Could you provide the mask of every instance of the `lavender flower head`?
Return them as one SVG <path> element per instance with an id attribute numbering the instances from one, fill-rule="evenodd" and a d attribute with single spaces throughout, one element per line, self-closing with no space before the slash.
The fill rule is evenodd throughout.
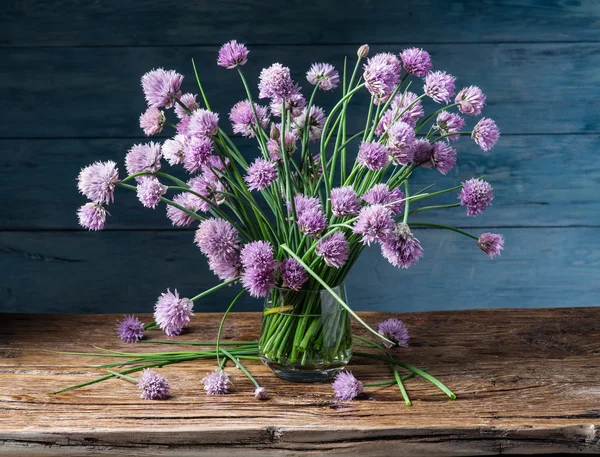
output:
<path id="1" fill-rule="evenodd" d="M 391 126 L 388 130 L 388 140 L 387 144 L 393 164 L 403 164 L 410 163 L 413 159 L 413 146 L 415 139 L 415 132 L 412 126 L 402 121 L 398 121 Z"/>
<path id="2" fill-rule="evenodd" d="M 415 264 L 423 255 L 423 251 L 419 240 L 415 238 L 407 224 L 401 223 L 396 226 L 393 236 L 390 236 L 381 243 L 381 248 L 382 256 L 388 260 L 394 267 L 408 268 Z"/>
<path id="3" fill-rule="evenodd" d="M 475 216 L 484 212 L 485 210 L 491 203 L 494 198 L 493 189 L 491 185 L 486 181 L 479 179 L 471 179 L 464 182 L 463 187 L 458 196 L 462 206 L 467 206 L 467 216 Z"/>
<path id="4" fill-rule="evenodd" d="M 393 221 L 391 210 L 381 205 L 377 204 L 362 208 L 359 214 L 358 219 L 354 227 L 354 233 L 362 235 L 362 243 L 369 245 L 375 241 L 383 241 L 389 237 L 394 229 L 394 219 Z"/>
<path id="5" fill-rule="evenodd" d="M 484 151 L 488 151 L 494 147 L 500 136 L 500 132 L 495 122 L 489 118 L 481 118 L 472 131 L 472 138 Z"/>
<path id="6" fill-rule="evenodd" d="M 146 135 L 150 136 L 161 132 L 163 128 L 165 120 L 164 112 L 153 106 L 151 106 L 141 115 L 139 120 L 140 126 L 143 130 Z"/>
<path id="7" fill-rule="evenodd" d="M 439 131 L 441 135 L 448 135 L 445 140 L 451 141 L 455 141 L 459 139 L 459 135 L 457 133 L 461 131 L 465 125 L 465 121 L 459 114 L 453 113 L 447 111 L 443 111 L 437 116 L 434 128 Z"/>
<path id="8" fill-rule="evenodd" d="M 193 112 L 199 108 L 199 105 L 196 99 L 197 95 L 195 94 L 187 93 L 182 95 L 179 101 L 185 106 L 187 107 L 190 112 Z M 174 107 L 175 115 L 180 119 L 184 119 L 190 116 L 188 113 L 178 102 Z"/>
<path id="9" fill-rule="evenodd" d="M 266 129 L 269 123 L 269 112 L 267 107 L 254 103 L 254 111 L 248 99 L 235 104 L 230 111 L 229 118 L 232 123 L 234 133 L 240 134 L 245 137 L 250 138 L 254 138 L 257 127 L 256 119 L 253 112 L 256 111 L 256 116 L 259 122 L 260 128 Z"/>
<path id="10" fill-rule="evenodd" d="M 446 175 L 449 171 L 453 169 L 456 164 L 457 159 L 456 154 L 456 150 L 447 143 L 442 141 L 438 141 L 433 144 L 428 146 L 424 143 L 419 143 L 419 149 L 414 149 L 414 153 L 418 154 L 421 166 L 425 168 L 437 168 L 441 174 Z M 421 161 L 426 158 L 429 153 L 429 161 Z"/>
<path id="11" fill-rule="evenodd" d="M 408 331 L 405 325 L 401 320 L 394 318 L 390 318 L 378 324 L 378 333 L 384 337 L 392 341 L 394 344 L 383 342 L 387 348 L 395 346 L 402 347 L 408 347 L 409 335 Z"/>
<path id="12" fill-rule="evenodd" d="M 401 63 L 397 57 L 390 53 L 379 53 L 368 60 L 364 67 L 364 72 L 363 76 L 365 81 L 365 86 L 372 95 L 380 99 L 390 95 L 394 90 L 399 81 L 401 67 Z"/>
<path id="13" fill-rule="evenodd" d="M 387 184 L 383 183 L 375 184 L 371 189 L 364 193 L 362 197 L 364 201 L 372 205 L 385 205 L 391 211 L 393 215 L 399 214 L 403 211 L 405 204 L 405 194 L 398 188 L 390 190 Z"/>
<path id="14" fill-rule="evenodd" d="M 229 384 L 230 386 L 229 374 L 224 371 L 220 370 L 207 374 L 207 376 L 202 379 L 202 382 L 206 391 L 207 395 L 220 395 L 229 393 Z"/>
<path id="15" fill-rule="evenodd" d="M 326 91 L 334 89 L 339 85 L 339 74 L 333 65 L 326 63 L 313 63 L 306 75 L 308 82 L 313 85 L 319 84 L 319 89 Z"/>
<path id="16" fill-rule="evenodd" d="M 306 100 L 303 95 L 299 92 L 295 92 L 284 98 L 273 98 L 270 104 L 271 113 L 275 116 L 281 117 L 284 105 L 289 116 L 296 118 L 300 116 L 304 110 L 306 104 Z"/>
<path id="17" fill-rule="evenodd" d="M 298 226 L 301 232 L 306 234 L 310 236 L 314 236 L 318 234 L 322 231 L 327 227 L 327 220 L 321 208 L 317 209 L 309 209 L 305 211 L 298 215 Z"/>
<path id="18" fill-rule="evenodd" d="M 313 142 L 317 141 L 321 138 L 326 118 L 324 110 L 320 107 L 316 106 L 311 106 L 309 115 L 307 115 L 306 108 L 296 119 L 298 129 L 303 132 L 306 126 L 307 117 L 308 117 L 308 126 L 309 140 Z"/>
<path id="19" fill-rule="evenodd" d="M 219 114 L 203 109 L 198 109 L 191 114 L 189 124 L 189 132 L 191 136 L 206 137 L 216 136 L 218 130 Z"/>
<path id="20" fill-rule="evenodd" d="M 210 218 L 201 222 L 196 232 L 194 241 L 204 255 L 210 258 L 230 261 L 238 258 L 241 246 L 238 231 L 227 221 L 223 219 Z"/>
<path id="21" fill-rule="evenodd" d="M 142 372 L 137 385 L 142 391 L 140 398 L 148 400 L 163 400 L 168 398 L 170 393 L 170 388 L 167 380 L 154 371 L 146 368 Z"/>
<path id="22" fill-rule="evenodd" d="M 296 291 L 300 290 L 303 285 L 308 279 L 308 275 L 306 271 L 298 261 L 292 258 L 286 258 L 281 262 L 279 270 L 282 280 L 282 287 L 291 289 Z"/>
<path id="23" fill-rule="evenodd" d="M 416 139 L 413 145 L 413 158 L 414 162 L 426 168 L 431 168 L 432 166 L 431 160 L 433 153 L 433 147 L 429 141 L 425 139 Z"/>
<path id="24" fill-rule="evenodd" d="M 196 176 L 188 181 L 188 184 L 193 191 L 204 197 L 204 200 L 194 195 L 192 195 L 194 203 L 198 210 L 206 212 L 210 210 L 215 205 L 221 205 L 225 200 L 225 196 L 221 193 L 226 190 L 217 176 L 203 168 L 205 174 Z"/>
<path id="25" fill-rule="evenodd" d="M 282 160 L 281 147 L 281 140 L 269 139 L 267 142 L 266 146 L 272 161 L 276 161 L 278 162 Z M 297 148 L 296 143 L 299 139 L 297 131 L 293 130 L 285 133 L 285 148 L 288 155 L 292 154 Z"/>
<path id="26" fill-rule="evenodd" d="M 244 180 L 246 183 L 249 190 L 264 190 L 272 183 L 277 180 L 278 172 L 275 163 L 269 162 L 261 158 L 257 158 L 248 168 L 248 173 Z"/>
<path id="27" fill-rule="evenodd" d="M 268 397 L 268 392 L 266 388 L 264 387 L 257 387 L 254 392 L 254 395 L 256 399 L 261 400 L 266 400 Z"/>
<path id="28" fill-rule="evenodd" d="M 169 336 L 175 336 L 179 335 L 190 320 L 190 316 L 193 316 L 193 301 L 187 298 L 180 298 L 177 290 L 175 289 L 173 294 L 168 288 L 167 292 L 162 293 L 156 302 L 154 316 L 155 321 L 164 332 Z"/>
<path id="29" fill-rule="evenodd" d="M 305 212 L 311 210 L 318 210 L 322 211 L 320 200 L 316 197 L 310 197 L 302 194 L 298 194 L 294 196 L 294 203 L 297 216 L 299 216 Z M 291 211 L 291 205 L 288 201 L 287 205 L 288 211 Z"/>
<path id="30" fill-rule="evenodd" d="M 349 245 L 343 233 L 338 231 L 320 240 L 317 246 L 316 251 L 317 255 L 323 258 L 324 262 L 330 267 L 335 268 L 340 268 L 345 264 L 348 259 L 349 253 Z"/>
<path id="31" fill-rule="evenodd" d="M 228 281 L 237 278 L 240 274 L 240 268 L 239 253 L 235 258 L 228 260 L 223 260 L 219 258 L 209 258 L 209 268 L 220 280 L 224 281 Z"/>
<path id="32" fill-rule="evenodd" d="M 246 64 L 249 52 L 245 45 L 237 42 L 235 39 L 222 45 L 218 55 L 217 64 L 222 67 L 229 69 L 233 69 L 237 67 Z"/>
<path id="33" fill-rule="evenodd" d="M 477 242 L 479 248 L 491 258 L 494 258 L 495 256 L 500 254 L 504 247 L 504 237 L 500 234 L 486 233 L 482 233 Z"/>
<path id="34" fill-rule="evenodd" d="M 138 318 L 133 315 L 129 315 L 124 317 L 122 321 L 118 322 L 117 328 L 117 332 L 121 341 L 129 343 L 135 343 L 142 339 L 144 335 L 144 325 Z"/>
<path id="35" fill-rule="evenodd" d="M 179 134 L 174 137 L 170 139 L 165 140 L 161 148 L 162 154 L 165 160 L 172 166 L 183 163 L 186 146 L 186 139 L 184 135 Z"/>
<path id="36" fill-rule="evenodd" d="M 294 83 L 291 76 L 289 67 L 285 67 L 278 63 L 275 63 L 269 67 L 262 70 L 259 77 L 259 98 L 271 98 L 279 100 L 287 100 L 293 95 L 298 93 L 299 89 Z"/>
<path id="37" fill-rule="evenodd" d="M 480 115 L 485 105 L 486 97 L 478 86 L 470 86 L 462 89 L 455 97 L 455 103 L 458 103 L 458 108 L 462 113 L 475 116 Z"/>
<path id="38" fill-rule="evenodd" d="M 155 176 L 140 176 L 138 180 L 137 189 L 137 197 L 144 207 L 151 208 L 155 208 L 161 200 L 161 197 L 167 193 L 167 186 L 163 185 Z"/>
<path id="39" fill-rule="evenodd" d="M 79 223 L 81 226 L 90 230 L 95 231 L 103 230 L 108 212 L 101 204 L 89 202 L 79 208 L 77 212 Z"/>
<path id="40" fill-rule="evenodd" d="M 383 144 L 376 142 L 366 143 L 368 142 L 362 142 L 359 148 L 357 159 L 359 164 L 371 170 L 381 170 L 388 162 L 388 155 L 389 153 L 387 149 Z"/>
<path id="41" fill-rule="evenodd" d="M 191 224 L 197 219 L 181 210 L 175 207 L 168 205 L 167 208 L 167 216 L 171 221 L 173 225 L 183 227 Z M 198 198 L 189 193 L 185 192 L 173 197 L 172 201 L 190 211 L 195 212 L 200 209 L 200 203 Z"/>
<path id="42" fill-rule="evenodd" d="M 184 168 L 190 173 L 196 173 L 200 171 L 207 162 L 208 158 L 213 154 L 213 144 L 211 139 L 206 137 L 193 137 L 186 141 L 184 148 L 183 163 Z"/>
<path id="43" fill-rule="evenodd" d="M 443 71 L 436 71 L 428 74 L 425 78 L 425 84 L 423 88 L 426 95 L 438 103 L 444 102 L 448 103 L 451 99 L 455 92 L 455 77 Z"/>
<path id="44" fill-rule="evenodd" d="M 266 296 L 271 289 L 275 284 L 275 275 L 277 268 L 277 262 L 274 258 L 273 249 L 272 245 L 266 241 L 254 241 L 245 245 L 241 252 L 241 263 L 243 267 L 242 282 L 243 286 L 249 291 L 250 295 L 256 298 Z"/>
<path id="45" fill-rule="evenodd" d="M 391 103 L 391 109 L 400 116 L 398 119 L 414 127 L 419 119 L 424 116 L 424 109 L 421 100 L 418 100 L 417 94 L 407 91 L 403 94 L 398 94 Z"/>
<path id="46" fill-rule="evenodd" d="M 114 200 L 114 192 L 116 185 L 119 180 L 118 173 L 118 169 L 115 162 L 110 161 L 104 162 L 96 162 L 82 169 L 77 179 L 79 191 L 93 202 L 104 202 L 109 203 Z"/>
<path id="47" fill-rule="evenodd" d="M 403 50 L 400 54 L 400 58 L 402 61 L 404 69 L 407 73 L 420 77 L 424 77 L 431 71 L 432 65 L 429 53 L 420 48 L 410 48 Z"/>
<path id="48" fill-rule="evenodd" d="M 343 371 L 335 376 L 332 386 L 335 395 L 339 400 L 348 401 L 352 400 L 362 393 L 364 389 L 364 385 L 353 376 L 351 372 Z"/>
<path id="49" fill-rule="evenodd" d="M 146 144 L 136 144 L 130 149 L 125 158 L 126 167 L 128 174 L 132 174 L 142 172 L 155 172 L 160 170 L 161 166 L 160 162 L 162 158 L 161 145 L 155 142 L 150 142 Z"/>
<path id="50" fill-rule="evenodd" d="M 162 68 L 158 68 L 147 73 L 142 76 L 141 81 L 143 90 L 148 106 L 171 108 L 177 100 L 181 97 L 181 86 L 184 76 L 172 70 L 166 71 Z"/>
<path id="51" fill-rule="evenodd" d="M 332 212 L 336 217 L 355 216 L 359 213 L 361 206 L 360 200 L 355 190 L 350 186 L 340 187 L 331 189 L 331 196 L 330 194 Z"/>

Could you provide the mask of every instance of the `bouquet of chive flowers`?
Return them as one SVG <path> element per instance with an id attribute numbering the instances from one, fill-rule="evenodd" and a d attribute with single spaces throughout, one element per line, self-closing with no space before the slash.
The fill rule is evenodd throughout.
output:
<path id="1" fill-rule="evenodd" d="M 491 185 L 477 177 L 451 188 L 432 192 L 410 189 L 409 178 L 415 172 L 447 174 L 456 164 L 457 154 L 453 144 L 466 134 L 485 151 L 492 149 L 500 135 L 494 120 L 482 116 L 472 129 L 465 129 L 468 117 L 481 116 L 486 97 L 476 85 L 456 90 L 454 77 L 444 71 L 434 71 L 428 52 L 412 47 L 397 54 L 380 53 L 368 58 L 369 46 L 359 47 L 353 71 L 347 72 L 347 59 L 341 73 L 329 63 L 314 63 L 305 75 L 313 91 L 306 97 L 286 66 L 276 63 L 260 72 L 257 97 L 243 76 L 242 68 L 248 61 L 249 50 L 233 40 L 221 47 L 216 64 L 239 73 L 246 97 L 231 108 L 228 126 L 211 107 L 194 66 L 200 96 L 182 92 L 183 76 L 175 71 L 151 70 L 140 79 L 148 107 L 139 120 L 145 135 L 155 135 L 167 127 L 174 128 L 173 137 L 164 141 L 133 145 L 125 157 L 126 178 L 120 176 L 116 162 L 97 162 L 82 169 L 78 179 L 79 190 L 91 201 L 78 209 L 79 223 L 90 230 L 103 230 L 115 189 L 133 190 L 144 207 L 153 208 L 164 203 L 167 216 L 176 227 L 198 224 L 194 241 L 221 283 L 191 299 L 180 297 L 177 290 L 162 292 L 155 305 L 155 322 L 145 328 L 158 327 L 170 336 L 179 335 L 192 317 L 193 302 L 228 285 L 240 284 L 242 289 L 224 316 L 243 293 L 266 298 L 258 354 L 278 375 L 291 380 L 331 379 L 348 362 L 353 352 L 349 316 L 355 317 L 387 347 L 406 344 L 407 333 L 400 321 L 386 321 L 375 330 L 360 319 L 347 304 L 342 283 L 366 246 L 376 245 L 384 258 L 397 268 L 410 268 L 424 253 L 414 229 L 424 225 L 452 230 L 474 239 L 480 249 L 493 258 L 503 249 L 503 236 L 486 232 L 477 237 L 450 226 L 412 221 L 411 216 L 419 212 L 464 206 L 468 217 L 482 213 L 494 198 Z M 371 98 L 361 130 L 349 127 L 348 118 L 354 115 L 350 102 L 362 93 Z M 143 336 L 144 327 L 133 317 L 121 323 L 121 339 L 135 343 Z M 257 142 L 257 157 L 249 160 L 241 154 L 226 130 Z M 337 91 L 341 97 L 328 113 L 318 105 L 319 91 Z M 420 201 L 455 191 L 459 200 L 453 204 L 422 206 Z M 427 116 L 421 102 L 426 96 L 441 107 Z M 181 166 L 189 176 L 180 178 L 163 169 L 165 163 L 172 167 Z M 422 93 L 409 91 L 411 85 L 422 88 Z"/>

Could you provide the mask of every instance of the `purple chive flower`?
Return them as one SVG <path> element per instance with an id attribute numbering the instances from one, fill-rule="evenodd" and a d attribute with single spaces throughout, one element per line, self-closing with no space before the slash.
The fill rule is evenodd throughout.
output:
<path id="1" fill-rule="evenodd" d="M 262 387 L 257 387 L 254 392 L 254 395 L 256 399 L 261 400 L 266 400 L 268 397 L 268 392 L 266 388 Z"/>
<path id="2" fill-rule="evenodd" d="M 319 89 L 326 91 L 336 88 L 339 84 L 339 74 L 334 66 L 328 63 L 313 63 L 306 75 L 308 82 L 313 85 L 319 84 Z"/>
<path id="3" fill-rule="evenodd" d="M 179 335 L 190 320 L 190 316 L 193 316 L 193 301 L 187 298 L 180 298 L 176 288 L 173 294 L 168 288 L 166 292 L 162 293 L 155 304 L 154 320 L 165 333 L 169 336 L 175 336 Z"/>
<path id="4" fill-rule="evenodd" d="M 320 240 L 317 246 L 316 251 L 317 255 L 323 258 L 324 262 L 330 267 L 335 268 L 340 268 L 345 264 L 348 259 L 350 249 L 347 240 L 342 232 L 337 231 L 332 234 Z"/>
<path id="5" fill-rule="evenodd" d="M 233 132 L 249 138 L 254 138 L 257 127 L 254 111 L 255 111 L 259 122 L 260 128 L 266 129 L 269 123 L 269 112 L 268 108 L 254 103 L 254 110 L 248 99 L 237 103 L 231 109 L 229 116 L 230 121 L 232 122 Z"/>
<path id="6" fill-rule="evenodd" d="M 208 374 L 201 380 L 204 386 L 204 390 L 206 390 L 207 395 L 220 395 L 229 393 L 229 384 L 230 386 L 229 374 L 224 371 L 220 370 Z"/>
<path id="7" fill-rule="evenodd" d="M 276 284 L 275 275 L 277 268 L 277 262 L 274 258 L 273 252 L 273 248 L 269 242 L 265 241 L 255 241 L 249 243 L 244 246 L 241 252 L 241 263 L 243 267 L 242 282 L 243 286 L 249 291 L 250 295 L 256 298 L 266 296 L 271 289 Z"/>
<path id="8" fill-rule="evenodd" d="M 147 73 L 142 76 L 141 82 L 145 98 L 149 106 L 171 108 L 174 104 L 181 96 L 181 85 L 184 78 L 182 75 L 172 70 L 166 71 L 162 68 L 158 68 Z"/>
<path id="9" fill-rule="evenodd" d="M 266 144 L 271 160 L 279 162 L 282 158 L 281 151 L 281 140 L 269 139 Z M 289 155 L 293 153 L 296 149 L 296 143 L 298 140 L 298 134 L 295 130 L 293 131 L 286 132 L 285 137 L 285 145 L 286 151 Z"/>
<path id="10" fill-rule="evenodd" d="M 393 215 L 399 214 L 403 211 L 405 204 L 405 195 L 399 188 L 393 189 L 391 192 L 386 183 L 380 183 L 375 185 L 362 196 L 363 200 L 371 205 L 385 205 L 391 211 Z"/>
<path id="11" fill-rule="evenodd" d="M 306 196 L 302 194 L 298 194 L 294 196 L 294 203 L 297 216 L 299 216 L 305 212 L 311 210 L 317 210 L 322 211 L 322 207 L 319 198 Z M 287 205 L 288 211 L 292 211 L 290 203 L 288 201 Z"/>
<path id="12" fill-rule="evenodd" d="M 101 204 L 89 202 L 79 208 L 77 212 L 78 219 L 81 226 L 90 230 L 95 231 L 103 230 L 106 222 L 106 216 L 108 212 Z"/>
<path id="13" fill-rule="evenodd" d="M 415 131 L 410 125 L 402 121 L 398 121 L 390 126 L 388 130 L 388 139 L 387 143 L 392 161 L 395 165 L 410 163 L 413 159 L 413 146 L 415 139 Z"/>
<path id="14" fill-rule="evenodd" d="M 355 190 L 350 186 L 340 187 L 331 189 L 331 194 L 330 196 L 332 212 L 336 217 L 355 216 L 359 213 L 361 206 L 360 200 Z"/>
<path id="15" fill-rule="evenodd" d="M 190 115 L 189 128 L 190 136 L 207 137 L 215 136 L 218 131 L 218 127 L 219 117 L 217 113 L 203 109 L 198 109 Z"/>
<path id="16" fill-rule="evenodd" d="M 116 184 L 119 180 L 118 173 L 118 169 L 115 162 L 110 161 L 104 162 L 96 162 L 88 166 L 83 168 L 77 178 L 79 191 L 93 202 L 104 202 L 109 203 L 114 200 L 114 192 Z"/>
<path id="17" fill-rule="evenodd" d="M 409 335 L 408 331 L 405 325 L 401 320 L 394 318 L 390 318 L 383 321 L 378 325 L 378 333 L 384 337 L 392 341 L 394 344 L 383 342 L 387 348 L 394 346 L 403 347 L 408 347 Z"/>
<path id="18" fill-rule="evenodd" d="M 368 142 L 362 142 L 359 149 L 357 160 L 360 165 L 364 166 L 370 170 L 379 170 L 386 166 L 388 162 L 389 151 L 387 149 L 383 144 L 376 142 L 366 143 Z"/>
<path id="19" fill-rule="evenodd" d="M 426 95 L 438 103 L 449 102 L 454 94 L 455 90 L 455 77 L 443 71 L 436 71 L 428 74 L 425 78 L 425 84 L 423 88 Z"/>
<path id="20" fill-rule="evenodd" d="M 177 165 L 182 163 L 184 159 L 185 150 L 187 141 L 184 135 L 179 134 L 171 139 L 167 139 L 163 144 L 161 148 L 161 151 L 164 158 L 171 166 Z"/>
<path id="21" fill-rule="evenodd" d="M 393 235 L 384 240 L 381 244 L 381 250 L 383 257 L 387 259 L 393 266 L 406 269 L 415 264 L 423 254 L 423 251 L 419 240 L 415 238 L 407 224 L 400 223 L 396 227 Z"/>
<path id="22" fill-rule="evenodd" d="M 377 204 L 362 208 L 359 214 L 358 219 L 354 227 L 354 233 L 363 235 L 362 242 L 368 245 L 375 241 L 382 241 L 388 238 L 394 230 L 394 222 L 391 210 L 381 205 Z"/>
<path id="23" fill-rule="evenodd" d="M 402 61 L 404 69 L 407 73 L 423 78 L 431 71 L 432 65 L 430 56 L 428 52 L 420 48 L 409 48 L 404 50 L 400 54 L 400 58 Z"/>
<path id="24" fill-rule="evenodd" d="M 308 128 L 309 140 L 313 142 L 317 141 L 321 138 L 326 118 L 324 110 L 320 107 L 316 106 L 311 106 L 310 113 L 308 116 Z M 296 119 L 298 129 L 303 132 L 305 128 L 307 119 L 306 108 Z"/>
<path id="25" fill-rule="evenodd" d="M 193 137 L 186 141 L 184 148 L 183 167 L 190 173 L 198 173 L 206 163 L 208 159 L 213 153 L 213 144 L 211 138 L 201 137 Z"/>
<path id="26" fill-rule="evenodd" d="M 169 205 L 167 207 L 167 216 L 175 226 L 187 226 L 193 223 L 197 219 L 181 210 Z M 190 193 L 184 192 L 173 197 L 173 202 L 181 206 L 190 211 L 195 212 L 199 210 L 200 206 L 198 202 L 199 199 L 195 197 Z"/>
<path id="27" fill-rule="evenodd" d="M 150 142 L 146 144 L 136 144 L 130 149 L 125 158 L 126 168 L 129 175 L 141 172 L 155 172 L 160 170 L 161 166 L 160 162 L 162 157 L 161 148 L 161 144 L 154 142 Z"/>
<path id="28" fill-rule="evenodd" d="M 285 67 L 278 63 L 275 63 L 269 67 L 262 70 L 259 77 L 259 98 L 271 98 L 279 101 L 283 100 L 287 100 L 293 95 L 297 94 L 299 90 L 298 86 L 294 84 L 288 67 Z"/>
<path id="29" fill-rule="evenodd" d="M 413 145 L 413 159 L 415 163 L 420 164 L 426 168 L 431 168 L 432 164 L 431 163 L 433 151 L 433 147 L 429 141 L 424 139 L 416 139 Z"/>
<path id="30" fill-rule="evenodd" d="M 335 376 L 332 386 L 335 395 L 339 400 L 348 401 L 352 400 L 362 393 L 364 389 L 364 385 L 353 376 L 351 372 L 343 371 Z"/>
<path id="31" fill-rule="evenodd" d="M 188 138 L 191 134 L 189 128 L 190 123 L 191 119 L 191 116 L 186 116 L 177 123 L 176 127 L 177 133 L 182 135 Z"/>
<path id="32" fill-rule="evenodd" d="M 210 218 L 201 222 L 196 232 L 194 241 L 204 255 L 210 258 L 224 260 L 238 259 L 241 246 L 238 231 L 227 221 L 223 219 Z"/>
<path id="33" fill-rule="evenodd" d="M 500 254 L 504 247 L 504 237 L 500 234 L 488 233 L 484 233 L 480 235 L 477 243 L 480 249 L 487 254 L 490 258 L 494 258 L 495 256 Z"/>
<path id="34" fill-rule="evenodd" d="M 461 131 L 465 125 L 465 121 L 460 115 L 446 111 L 442 111 L 437 117 L 434 126 L 435 129 L 439 130 L 441 135 L 451 135 L 446 137 L 446 140 L 452 141 L 459 140 L 459 135 L 455 133 L 457 133 Z"/>
<path id="35" fill-rule="evenodd" d="M 292 258 L 286 258 L 281 263 L 279 269 L 282 281 L 282 287 L 291 289 L 296 291 L 300 290 L 304 283 L 309 279 L 306 271 L 298 261 Z"/>
<path id="36" fill-rule="evenodd" d="M 150 136 L 161 132 L 163 128 L 165 120 L 164 112 L 153 106 L 151 106 L 141 115 L 139 120 L 140 126 L 143 130 L 146 135 Z"/>
<path id="37" fill-rule="evenodd" d="M 324 230 L 327 226 L 327 220 L 321 208 L 317 209 L 309 209 L 305 211 L 298 215 L 298 226 L 301 232 L 306 234 L 310 236 L 314 236 Z"/>
<path id="38" fill-rule="evenodd" d="M 456 150 L 447 143 L 441 141 L 437 141 L 430 148 L 430 158 L 428 162 L 420 162 L 422 167 L 427 168 L 437 168 L 443 176 L 455 167 L 457 159 L 456 154 Z M 427 153 L 426 148 L 428 147 L 423 143 L 421 143 L 423 150 L 414 152 L 418 153 L 423 159 Z"/>
<path id="39" fill-rule="evenodd" d="M 274 116 L 281 117 L 283 108 L 284 105 L 287 112 L 291 117 L 295 118 L 301 115 L 306 105 L 306 100 L 300 92 L 290 94 L 286 99 L 276 98 L 272 99 L 270 106 L 271 112 Z"/>
<path id="40" fill-rule="evenodd" d="M 261 158 L 257 158 L 248 168 L 247 175 L 244 179 L 249 190 L 263 190 L 269 186 L 272 183 L 277 180 L 278 172 L 275 163 L 269 162 Z"/>
<path id="41" fill-rule="evenodd" d="M 190 112 L 193 112 L 199 108 L 199 105 L 196 99 L 197 98 L 196 94 L 187 93 L 182 95 L 179 101 L 185 106 L 187 107 Z M 188 113 L 178 102 L 174 107 L 175 115 L 181 120 L 189 117 Z"/>
<path id="42" fill-rule="evenodd" d="M 494 198 L 493 189 L 491 185 L 486 181 L 479 179 L 471 179 L 464 182 L 463 187 L 458 196 L 462 206 L 467 206 L 467 216 L 475 216 L 484 212 L 485 210 L 491 203 Z"/>
<path id="43" fill-rule="evenodd" d="M 229 69 L 233 69 L 237 67 L 246 64 L 249 52 L 245 45 L 234 40 L 222 45 L 218 55 L 217 64 L 222 67 Z"/>
<path id="44" fill-rule="evenodd" d="M 481 118 L 472 131 L 472 138 L 484 151 L 488 151 L 494 147 L 500 136 L 500 132 L 495 122 L 489 118 Z"/>
<path id="45" fill-rule="evenodd" d="M 170 388 L 167 380 L 154 371 L 146 368 L 142 372 L 137 384 L 138 388 L 142 390 L 140 397 L 146 400 L 163 400 L 168 398 L 170 393 Z"/>
<path id="46" fill-rule="evenodd" d="M 121 341 L 129 343 L 135 343 L 142 339 L 144 335 L 144 325 L 138 318 L 133 315 L 125 316 L 122 321 L 118 322 L 117 328 L 117 332 Z"/>
<path id="47" fill-rule="evenodd" d="M 137 186 L 137 197 L 144 207 L 151 208 L 155 208 L 161 200 L 161 197 L 167 193 L 167 186 L 163 185 L 155 176 L 140 176 Z"/>
<path id="48" fill-rule="evenodd" d="M 209 268 L 220 280 L 225 281 L 232 280 L 240 275 L 240 268 L 239 253 L 238 256 L 230 260 L 224 260 L 217 258 L 209 258 Z"/>
<path id="49" fill-rule="evenodd" d="M 415 93 L 407 91 L 403 94 L 398 94 L 391 103 L 391 109 L 399 115 L 399 120 L 405 122 L 414 127 L 419 119 L 424 116 L 424 110 L 421 99 L 417 101 L 418 97 Z"/>
<path id="50" fill-rule="evenodd" d="M 191 179 L 187 183 L 193 191 L 203 196 L 206 200 L 200 198 L 190 193 L 195 201 L 195 205 L 200 211 L 207 212 L 212 208 L 212 205 L 221 205 L 225 200 L 225 196 L 221 193 L 225 191 L 225 189 L 218 177 L 214 174 L 208 173 L 205 171 L 204 175 L 199 175 Z"/>
<path id="51" fill-rule="evenodd" d="M 478 86 L 471 86 L 461 89 L 455 98 L 455 103 L 458 103 L 458 108 L 462 113 L 475 116 L 481 114 L 484 106 L 485 106 L 486 97 Z"/>
<path id="52" fill-rule="evenodd" d="M 363 76 L 368 90 L 372 95 L 380 99 L 384 98 L 392 93 L 399 82 L 401 67 L 401 63 L 397 57 L 390 53 L 379 53 L 368 60 L 364 67 L 364 72 Z"/>

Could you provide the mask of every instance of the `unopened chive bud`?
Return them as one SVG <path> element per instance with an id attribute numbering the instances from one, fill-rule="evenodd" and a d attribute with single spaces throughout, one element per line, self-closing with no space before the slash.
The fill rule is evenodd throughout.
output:
<path id="1" fill-rule="evenodd" d="M 270 132 L 270 138 L 276 141 L 278 141 L 280 138 L 280 131 L 278 127 L 274 124 L 272 124 Z"/>
<path id="2" fill-rule="evenodd" d="M 365 58 L 368 56 L 370 49 L 368 44 L 364 44 L 358 49 L 357 54 L 359 58 Z"/>

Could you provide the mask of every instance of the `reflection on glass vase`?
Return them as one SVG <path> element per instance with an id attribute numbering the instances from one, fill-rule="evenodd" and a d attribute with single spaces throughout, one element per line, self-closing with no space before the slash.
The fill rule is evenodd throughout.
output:
<path id="1" fill-rule="evenodd" d="M 324 289 L 295 291 L 283 288 L 274 288 L 265 301 L 259 346 L 260 356 L 264 363 L 278 376 L 289 381 L 304 382 L 316 382 L 329 380 L 342 370 L 348 363 L 352 355 L 352 338 L 349 314 L 333 295 Z M 331 289 L 346 302 L 344 284 Z"/>

